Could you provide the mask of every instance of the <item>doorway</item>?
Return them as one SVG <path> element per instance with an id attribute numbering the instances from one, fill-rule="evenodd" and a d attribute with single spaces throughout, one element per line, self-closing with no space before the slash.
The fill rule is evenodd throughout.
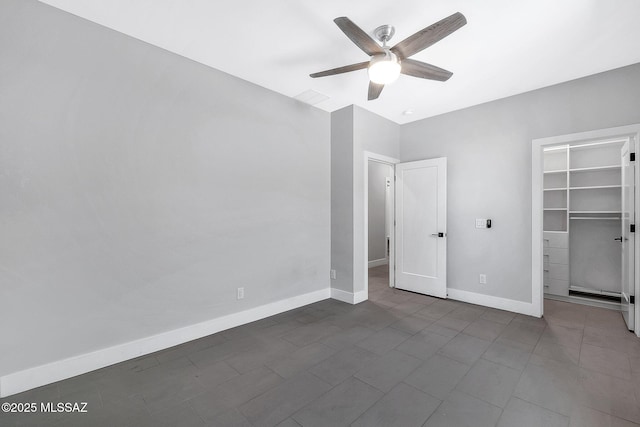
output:
<path id="1" fill-rule="evenodd" d="M 393 207 L 395 199 L 395 188 L 394 183 L 395 165 L 399 163 L 398 159 L 371 152 L 364 151 L 364 240 L 363 244 L 364 256 L 363 274 L 365 295 L 368 297 L 370 291 L 369 286 L 369 273 L 374 274 L 377 278 L 378 291 L 383 287 L 395 287 L 393 268 L 388 268 L 395 265 L 395 232 L 393 222 Z M 376 194 L 375 199 L 372 204 L 372 208 L 376 210 L 371 216 L 374 220 L 374 225 L 370 227 L 369 201 L 370 189 Z M 370 256 L 370 236 L 376 239 L 371 245 L 376 248 Z M 387 188 L 386 178 L 390 178 L 390 184 Z M 372 173 L 370 177 L 370 168 Z"/>
<path id="2" fill-rule="evenodd" d="M 447 236 L 446 229 L 446 192 L 447 158 L 440 158 L 401 163 L 396 160 L 365 152 L 365 192 L 364 220 L 365 224 L 364 243 L 365 260 L 364 267 L 365 290 L 369 296 L 369 279 L 378 286 L 375 291 L 382 292 L 386 286 L 443 298 L 447 298 L 446 269 Z"/>
<path id="3" fill-rule="evenodd" d="M 634 156 L 640 125 L 628 126 L 541 139 L 533 141 L 532 166 L 532 300 L 543 315 L 545 298 L 614 309 L 621 312 L 630 330 L 640 331 L 634 324 L 638 309 L 634 302 L 634 297 L 638 290 L 638 260 L 635 255 L 640 239 L 635 239 L 634 229 L 638 187 Z"/>
<path id="4" fill-rule="evenodd" d="M 367 262 L 368 270 L 369 294 L 382 292 L 390 286 L 389 262 L 391 246 L 391 230 L 393 226 L 393 206 L 394 202 L 393 193 L 394 167 L 390 164 L 373 159 L 368 159 L 368 186 L 367 190 L 368 200 L 368 225 L 367 230 L 368 242 L 367 246 L 368 252 Z"/>

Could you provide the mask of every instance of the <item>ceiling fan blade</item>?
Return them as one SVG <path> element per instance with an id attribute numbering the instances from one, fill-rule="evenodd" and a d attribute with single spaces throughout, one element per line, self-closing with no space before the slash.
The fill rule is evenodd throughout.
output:
<path id="1" fill-rule="evenodd" d="M 383 90 L 384 86 L 383 84 L 377 84 L 370 81 L 369 83 L 368 94 L 368 100 L 374 100 L 378 98 L 382 90 Z"/>
<path id="2" fill-rule="evenodd" d="M 373 40 L 370 36 L 347 17 L 339 17 L 334 19 L 334 21 L 339 28 L 345 33 L 346 36 L 362 50 L 366 53 L 371 56 L 384 53 L 384 51 L 380 45 Z"/>
<path id="3" fill-rule="evenodd" d="M 422 62 L 410 59 L 404 59 L 401 63 L 401 73 L 407 75 L 415 77 L 433 80 L 444 81 L 448 80 L 453 74 L 452 72 L 446 70 L 427 63 Z"/>
<path id="4" fill-rule="evenodd" d="M 333 75 L 354 71 L 362 69 L 367 68 L 369 64 L 369 60 L 365 62 L 358 63 L 323 71 L 310 74 L 310 77 L 315 78 Z"/>
<path id="5" fill-rule="evenodd" d="M 434 44 L 452 33 L 463 26 L 467 23 L 466 18 L 461 13 L 457 12 L 452 15 L 437 22 L 421 30 L 392 47 L 391 50 L 403 59 L 411 56 Z"/>

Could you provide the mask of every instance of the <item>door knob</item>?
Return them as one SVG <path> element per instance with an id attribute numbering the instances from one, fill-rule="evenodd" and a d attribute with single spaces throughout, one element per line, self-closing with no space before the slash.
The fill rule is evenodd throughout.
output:
<path id="1" fill-rule="evenodd" d="M 622 242 L 623 241 L 623 237 L 617 237 L 619 238 L 614 238 L 614 240 Z"/>
<path id="2" fill-rule="evenodd" d="M 445 233 L 441 232 L 437 233 L 433 233 L 430 235 L 437 237 L 444 237 L 445 235 Z"/>

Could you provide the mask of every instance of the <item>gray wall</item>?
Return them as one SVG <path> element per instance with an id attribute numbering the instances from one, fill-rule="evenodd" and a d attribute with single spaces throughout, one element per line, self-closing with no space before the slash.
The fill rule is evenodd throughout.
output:
<path id="1" fill-rule="evenodd" d="M 353 187 L 354 219 L 354 288 L 355 292 L 363 291 L 366 269 L 368 261 L 364 253 L 364 236 L 366 231 L 364 222 L 364 196 L 365 151 L 397 159 L 400 155 L 400 126 L 393 122 L 359 107 L 354 107 L 354 114 L 353 175 L 354 183 Z"/>
<path id="2" fill-rule="evenodd" d="M 368 166 L 368 261 L 380 260 L 386 258 L 386 214 L 385 210 L 386 194 L 387 190 L 386 185 L 386 178 L 393 178 L 393 170 L 389 165 L 373 161 L 369 161 Z"/>
<path id="3" fill-rule="evenodd" d="M 400 129 L 399 125 L 356 106 L 348 106 L 331 114 L 331 140 L 332 153 L 331 178 L 332 197 L 331 214 L 332 225 L 331 263 L 337 274 L 337 280 L 332 281 L 331 286 L 337 289 L 354 293 L 363 291 L 367 260 L 365 256 L 364 241 L 365 226 L 364 215 L 364 196 L 365 150 L 394 158 L 399 158 L 399 143 Z"/>
<path id="4" fill-rule="evenodd" d="M 0 375 L 163 332 L 328 287 L 330 244 L 330 115 L 259 87 L 31 0 L 2 0 L 0 8 L 0 237 Z M 235 289 L 244 286 L 246 299 L 236 302 Z"/>
<path id="5" fill-rule="evenodd" d="M 527 302 L 531 302 L 531 139 L 631 124 L 640 122 L 640 64 L 615 70 L 408 124 L 401 127 L 401 160 L 407 161 L 444 156 L 448 157 L 448 287 Z M 474 228 L 474 218 L 492 218 L 494 227 L 488 230 Z M 481 272 L 487 274 L 487 285 L 478 285 L 478 276 Z"/>
<path id="6" fill-rule="evenodd" d="M 336 270 L 336 279 L 331 281 L 331 287 L 352 293 L 354 268 L 353 261 L 353 174 L 352 170 L 353 158 L 353 105 L 331 113 L 331 268 Z"/>

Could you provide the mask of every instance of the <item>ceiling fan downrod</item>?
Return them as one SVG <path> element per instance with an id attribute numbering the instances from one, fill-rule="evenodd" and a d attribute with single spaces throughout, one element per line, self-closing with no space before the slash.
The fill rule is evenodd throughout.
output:
<path id="1" fill-rule="evenodd" d="M 382 43 L 382 47 L 386 49 L 386 43 L 392 38 L 395 33 L 395 28 L 391 25 L 386 24 L 378 27 L 373 32 L 376 39 Z"/>

